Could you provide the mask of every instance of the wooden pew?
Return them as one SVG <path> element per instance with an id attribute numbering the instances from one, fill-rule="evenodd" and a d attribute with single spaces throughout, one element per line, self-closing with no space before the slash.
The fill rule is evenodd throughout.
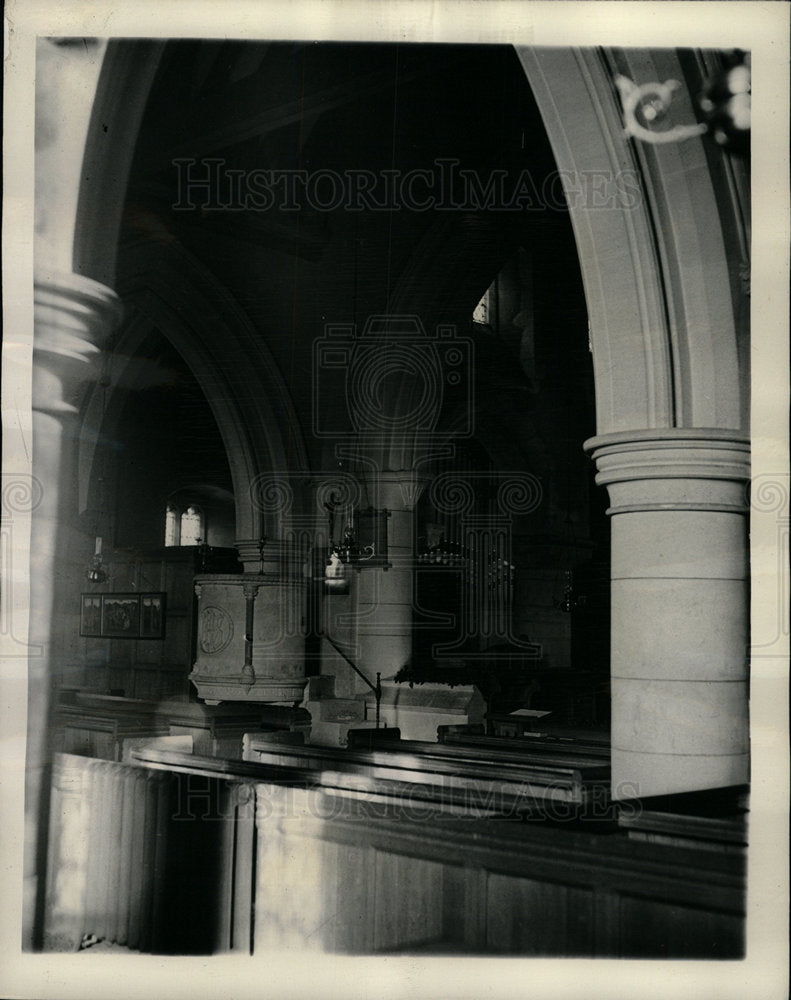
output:
<path id="1" fill-rule="evenodd" d="M 56 712 L 56 725 L 59 731 L 59 741 L 62 752 L 116 761 L 123 760 L 124 740 L 167 735 L 170 730 L 165 720 L 157 718 L 153 707 L 123 704 L 86 705 L 78 703 L 58 706 Z M 122 703 L 125 699 L 112 699 Z"/>
<path id="2" fill-rule="evenodd" d="M 529 753 L 534 751 L 577 755 L 610 759 L 610 743 L 602 739 L 569 737 L 553 734 L 533 734 L 527 733 L 518 737 L 491 736 L 457 731 L 439 733 L 439 742 L 450 745 L 458 746 L 477 747 L 483 749 L 503 749 Z"/>
<path id="3" fill-rule="evenodd" d="M 538 810 L 556 809 L 568 820 L 570 804 L 583 810 L 590 802 L 600 803 L 608 798 L 609 764 L 599 759 L 541 754 L 520 754 L 508 751 L 485 751 L 418 741 L 378 742 L 369 749 L 351 748 L 342 749 L 312 745 L 301 747 L 274 747 L 249 734 L 245 738 L 243 759 L 274 765 L 357 774 L 373 778 L 402 780 L 411 784 L 431 784 L 447 793 L 452 790 L 466 793 L 470 803 L 497 802 L 504 813 L 530 814 Z"/>
<path id="4" fill-rule="evenodd" d="M 295 738 L 302 739 L 310 721 L 308 713 L 303 709 L 280 706 L 255 705 L 247 706 L 222 705 L 209 707 L 201 703 L 170 701 L 157 702 L 69 689 L 63 692 L 56 709 L 56 721 L 59 731 L 59 749 L 64 752 L 122 762 L 126 745 L 148 736 L 190 736 L 198 753 L 231 758 L 241 758 L 244 733 L 258 729 L 276 732 L 295 732 Z"/>
<path id="5" fill-rule="evenodd" d="M 256 819 L 253 953 L 292 948 L 367 954 L 384 952 L 696 958 L 737 958 L 743 953 L 745 864 L 742 857 L 634 841 L 591 811 L 581 823 L 562 823 L 548 811 L 546 822 L 455 810 L 443 798 L 431 803 L 431 786 L 361 773 L 209 760 L 157 751 L 148 753 L 146 765 L 231 778 L 235 774 L 254 786 Z M 236 898 L 249 899 L 247 886 L 236 889 Z"/>
<path id="6" fill-rule="evenodd" d="M 401 776 L 315 767 L 220 759 L 141 747 L 134 766 L 62 755 L 57 762 L 58 785 L 52 826 L 49 942 L 72 941 L 89 932 L 143 950 L 176 954 L 232 951 L 256 955 L 286 948 L 353 953 L 428 953 L 695 958 L 739 958 L 743 952 L 745 859 L 741 856 L 634 840 L 592 809 L 566 823 L 547 804 L 526 823 L 515 814 L 466 807 L 463 765 L 450 797 L 443 778 L 402 759 Z"/>
<path id="7" fill-rule="evenodd" d="M 172 775 L 110 761 L 58 753 L 54 760 L 48 859 L 45 942 L 46 950 L 75 952 L 87 935 L 121 944 L 133 950 L 154 950 L 163 926 L 165 849 L 171 806 Z"/>

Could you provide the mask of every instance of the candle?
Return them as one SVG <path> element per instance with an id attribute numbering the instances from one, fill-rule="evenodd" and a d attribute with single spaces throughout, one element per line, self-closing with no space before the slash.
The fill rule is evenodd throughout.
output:
<path id="1" fill-rule="evenodd" d="M 95 556 L 101 556 L 102 552 L 102 538 L 99 536 L 97 536 L 95 542 Z"/>

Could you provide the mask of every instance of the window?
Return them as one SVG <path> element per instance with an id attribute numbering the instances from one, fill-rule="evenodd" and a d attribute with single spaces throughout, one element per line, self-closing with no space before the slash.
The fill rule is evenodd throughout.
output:
<path id="1" fill-rule="evenodd" d="M 178 546 L 180 543 L 180 528 L 181 524 L 179 511 L 173 504 L 168 503 L 166 512 L 165 535 L 165 547 Z"/>
<path id="2" fill-rule="evenodd" d="M 193 505 L 189 505 L 181 516 L 180 523 L 180 544 L 184 546 L 200 545 L 204 540 L 204 517 L 201 509 Z"/>
<path id="3" fill-rule="evenodd" d="M 484 294 L 473 312 L 473 322 L 484 326 L 491 325 L 492 319 L 491 315 L 494 295 L 493 294 L 494 283 Z"/>
<path id="4" fill-rule="evenodd" d="M 166 507 L 165 524 L 165 547 L 182 546 L 197 546 L 206 541 L 205 516 L 202 508 L 192 503 L 185 507 L 180 508 L 170 501 Z"/>

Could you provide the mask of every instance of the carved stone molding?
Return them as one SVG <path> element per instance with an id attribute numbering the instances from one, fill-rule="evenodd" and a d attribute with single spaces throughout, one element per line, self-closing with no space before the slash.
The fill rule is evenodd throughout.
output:
<path id="1" fill-rule="evenodd" d="M 119 299 L 109 288 L 81 275 L 51 272 L 35 277 L 35 326 L 32 406 L 35 411 L 59 415 L 76 414 L 81 389 L 92 373 L 89 366 L 98 358 L 103 343 L 120 320 L 122 311 Z"/>
<path id="2" fill-rule="evenodd" d="M 608 510 L 609 514 L 655 510 L 692 510 L 743 513 L 748 509 L 744 486 L 750 475 L 750 442 L 740 431 L 673 428 L 616 433 L 594 437 L 585 442 L 584 448 L 595 460 L 597 468 L 596 483 L 607 487 L 612 505 Z"/>
<path id="3" fill-rule="evenodd" d="M 210 705 L 215 705 L 226 701 L 280 704 L 292 704 L 302 700 L 307 678 L 298 678 L 291 680 L 284 680 L 273 678 L 257 678 L 251 683 L 245 675 L 219 677 L 206 675 L 193 671 L 190 676 L 200 698 Z"/>

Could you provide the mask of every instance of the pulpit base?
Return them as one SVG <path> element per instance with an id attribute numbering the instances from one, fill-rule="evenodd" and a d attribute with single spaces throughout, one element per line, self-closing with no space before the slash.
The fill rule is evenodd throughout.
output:
<path id="1" fill-rule="evenodd" d="M 217 704 L 230 701 L 237 702 L 267 703 L 291 705 L 302 700 L 307 678 L 257 678 L 251 683 L 248 677 L 216 677 L 203 675 L 194 672 L 189 676 L 200 698 L 209 704 Z"/>

